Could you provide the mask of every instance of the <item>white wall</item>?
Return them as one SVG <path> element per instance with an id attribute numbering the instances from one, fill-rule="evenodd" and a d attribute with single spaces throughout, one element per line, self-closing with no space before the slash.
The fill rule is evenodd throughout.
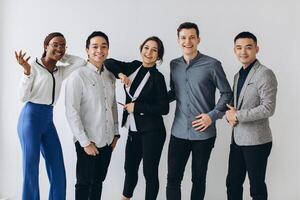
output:
<path id="1" fill-rule="evenodd" d="M 7 0 L 0 3 L 0 40 L 1 44 L 0 55 L 1 72 L 0 79 L 0 194 L 15 199 L 20 199 L 22 178 L 21 157 L 21 152 L 16 130 L 17 119 L 22 105 L 17 98 L 17 87 L 22 71 L 15 61 L 13 50 L 24 49 L 33 57 L 41 56 L 43 39 L 49 32 L 60 31 L 66 36 L 69 48 L 67 52 L 85 57 L 84 47 L 86 38 L 93 30 L 102 30 L 108 34 L 111 40 L 110 57 L 127 60 L 139 59 L 138 46 L 145 38 L 151 35 L 158 35 L 164 42 L 166 50 L 165 61 L 160 68 L 169 82 L 169 62 L 172 58 L 180 56 L 181 52 L 176 42 L 176 29 L 179 24 L 185 21 L 193 21 L 199 25 L 201 38 L 200 51 L 221 60 L 228 79 L 232 84 L 233 75 L 240 67 L 233 53 L 233 37 L 241 31 L 248 30 L 257 35 L 260 47 L 259 59 L 266 65 L 273 69 L 279 81 L 277 110 L 271 121 L 274 141 L 268 167 L 267 179 L 270 199 L 275 200 L 300 200 L 300 155 L 299 86 L 300 62 L 298 58 L 300 39 L 299 14 L 300 6 L 299 1 L 261 1 L 257 0 L 247 1 L 240 1 L 230 0 L 217 2 L 216 0 L 206 1 L 202 0 L 184 1 L 174 0 L 167 2 L 156 0 L 149 1 L 137 0 L 120 1 L 112 0 L 67 1 L 63 0 L 42 1 L 38 0 Z M 230 138 L 230 127 L 223 121 L 218 121 L 218 136 L 208 169 L 206 200 L 225 200 L 226 191 L 225 184 Z M 55 121 L 63 148 L 68 181 L 67 199 L 74 199 L 75 168 L 76 156 L 71 134 L 64 115 L 64 89 L 55 110 Z M 124 175 L 123 169 L 126 134 L 123 129 L 123 135 L 114 153 L 107 177 L 104 186 L 103 199 L 118 199 L 122 191 Z M 167 147 L 168 139 L 165 144 L 160 167 L 160 177 L 161 185 L 158 200 L 165 199 Z M 41 199 L 47 199 L 48 185 L 43 159 L 41 159 L 40 181 Z M 185 180 L 182 185 L 183 200 L 189 199 L 190 184 L 190 162 L 186 168 Z M 133 199 L 144 199 L 144 182 L 141 170 L 140 179 Z M 167 130 L 170 130 L 174 109 L 174 104 L 172 104 L 170 113 L 165 119 Z M 249 199 L 249 185 L 245 182 L 245 199 Z M 123 92 L 120 85 L 117 89 L 118 97 L 123 98 Z"/>
<path id="2" fill-rule="evenodd" d="M 0 2 L 0 30 L 3 30 L 4 14 L 4 3 Z M 2 148 L 1 148 L 0 153 L 0 171 L 3 172 L 3 168 L 1 163 L 5 160 L 4 159 L 2 152 Z M 0 66 L 3 66 L 4 62 L 3 63 L 2 58 L 3 50 L 1 46 L 0 51 Z M 2 124 L 2 114 L 1 114 L 0 115 L 0 133 L 3 133 Z M 3 42 L 3 38 L 2 31 L 0 31 L 0 44 L 4 43 Z M 2 137 L 0 135 L 0 146 L 2 147 L 3 145 Z M 0 79 L 0 85 L 2 85 L 2 76 Z M 0 105 L 2 105 L 2 98 L 0 98 Z M 0 87 L 0 93 L 2 93 L 2 87 Z M 1 195 L 2 189 L 0 192 L 0 198 L 2 197 L 2 193 Z M 0 176 L 2 177 L 2 172 Z M 2 110 L 1 108 L 0 113 Z M 2 188 L 1 185 L 0 188 Z M 1 184 L 2 186 L 2 183 Z"/>

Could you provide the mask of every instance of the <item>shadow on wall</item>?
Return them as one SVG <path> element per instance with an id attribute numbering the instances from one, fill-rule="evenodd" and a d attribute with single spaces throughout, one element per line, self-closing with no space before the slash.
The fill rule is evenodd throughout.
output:
<path id="1" fill-rule="evenodd" d="M 0 200 L 9 200 L 9 199 L 0 195 Z"/>
<path id="2" fill-rule="evenodd" d="M 17 198 L 15 197 L 6 197 L 0 194 L 0 200 L 17 200 Z"/>

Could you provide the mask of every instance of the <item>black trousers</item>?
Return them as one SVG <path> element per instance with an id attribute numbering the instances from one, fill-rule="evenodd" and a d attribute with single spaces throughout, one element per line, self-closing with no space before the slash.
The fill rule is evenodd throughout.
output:
<path id="1" fill-rule="evenodd" d="M 131 198 L 132 196 L 138 180 L 138 171 L 141 160 L 143 159 L 143 171 L 146 182 L 146 189 L 145 200 L 156 200 L 159 189 L 159 178 L 158 176 L 159 164 L 162 151 L 166 136 L 165 129 L 160 131 L 150 132 L 133 132 L 129 131 L 128 136 L 126 147 L 125 156 L 125 180 L 124 184 L 123 195 L 128 198 Z"/>
<path id="2" fill-rule="evenodd" d="M 206 183 L 206 177 L 208 164 L 212 149 L 213 149 L 215 141 L 215 137 L 204 140 L 187 140 L 178 138 L 171 136 L 169 145 L 168 156 L 168 165 L 167 188 L 167 200 L 181 200 L 181 182 L 183 178 L 185 167 L 189 157 L 189 156 L 192 151 L 192 183 L 191 200 L 202 200 L 204 199 Z"/>
<path id="3" fill-rule="evenodd" d="M 249 177 L 250 185 L 250 194 L 253 200 L 267 200 L 268 197 L 266 184 L 265 179 L 266 170 L 268 157 L 269 157 L 272 146 L 272 142 L 260 145 L 248 146 L 239 146 L 233 141 L 230 147 L 229 163 L 227 179 L 226 178 L 227 194 L 228 200 L 243 200 L 243 185 L 247 172 Z"/>
<path id="4" fill-rule="evenodd" d="M 110 161 L 112 152 L 111 146 L 107 146 L 100 148 L 98 148 L 99 154 L 95 156 L 91 156 L 87 154 L 77 141 L 75 144 L 76 148 L 77 158 L 76 174 L 77 178 L 77 182 L 75 186 L 75 196 L 76 200 L 100 200 L 102 191 L 102 183 L 105 179 Z"/>

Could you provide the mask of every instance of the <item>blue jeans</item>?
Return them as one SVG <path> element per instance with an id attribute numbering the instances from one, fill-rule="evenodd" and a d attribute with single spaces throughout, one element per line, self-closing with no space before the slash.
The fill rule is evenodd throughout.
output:
<path id="1" fill-rule="evenodd" d="M 39 171 L 40 151 L 45 159 L 45 161 L 47 172 L 50 183 L 49 200 L 65 200 L 66 196 L 66 177 L 61 146 L 56 129 L 53 123 L 53 106 L 44 105 L 27 102 L 23 108 L 18 121 L 18 133 L 22 149 L 23 157 L 23 173 L 24 175 L 22 200 L 40 200 L 39 189 Z"/>

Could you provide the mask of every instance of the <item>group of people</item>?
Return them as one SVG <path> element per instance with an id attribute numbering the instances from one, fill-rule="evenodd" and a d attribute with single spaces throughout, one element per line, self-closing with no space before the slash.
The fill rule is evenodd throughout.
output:
<path id="1" fill-rule="evenodd" d="M 65 54 L 66 50 L 66 41 L 62 33 L 51 33 L 45 38 L 43 56 L 29 64 L 29 58 L 22 51 L 14 53 L 24 72 L 19 91 L 21 100 L 25 103 L 18 122 L 18 132 L 22 148 L 24 180 L 22 200 L 39 200 L 38 174 L 40 151 L 44 157 L 50 184 L 49 199 L 62 200 L 66 199 L 66 177 L 61 146 L 53 121 L 53 109 L 60 92 L 62 82 L 66 77 L 65 102 L 66 116 L 73 135 L 77 154 L 75 196 L 76 200 L 101 200 L 102 184 L 105 179 L 113 150 L 120 136 L 118 130 L 117 103 L 123 107 L 122 127 L 129 129 L 125 152 L 125 179 L 121 200 L 131 200 L 138 180 L 139 165 L 143 160 L 143 170 L 146 183 L 145 200 L 156 200 L 159 189 L 159 177 L 158 172 L 160 159 L 166 136 L 166 132 L 162 116 L 169 114 L 169 102 L 176 101 L 176 108 L 168 150 L 168 168 L 166 194 L 166 200 L 181 200 L 181 183 L 188 158 L 192 153 L 192 179 L 191 200 L 205 199 L 206 176 L 210 157 L 216 138 L 216 121 L 225 115 L 227 121 L 232 127 L 232 139 L 230 149 L 228 172 L 226 183 L 228 200 L 243 200 L 243 184 L 247 172 L 250 182 L 250 195 L 255 200 L 266 200 L 268 196 L 265 178 L 268 157 L 272 146 L 272 138 L 268 119 L 275 111 L 277 87 L 276 77 L 272 71 L 260 63 L 256 57 L 259 49 L 255 35 L 249 32 L 241 32 L 234 39 L 234 51 L 242 67 L 234 78 L 233 93 L 227 80 L 220 61 L 216 59 L 199 52 L 198 47 L 200 42 L 199 29 L 195 23 L 184 22 L 177 29 L 178 43 L 184 55 L 171 61 L 170 66 L 170 88 L 168 92 L 163 74 L 158 71 L 157 65 L 163 61 L 164 49 L 163 42 L 156 36 L 149 37 L 140 46 L 141 61 L 126 62 L 107 58 L 109 49 L 109 40 L 106 34 L 100 31 L 93 32 L 86 40 L 87 61 L 81 58 Z M 115 93 L 115 78 L 124 83 L 125 103 L 117 102 Z M 220 92 L 219 100 L 215 102 L 216 89 Z"/>

